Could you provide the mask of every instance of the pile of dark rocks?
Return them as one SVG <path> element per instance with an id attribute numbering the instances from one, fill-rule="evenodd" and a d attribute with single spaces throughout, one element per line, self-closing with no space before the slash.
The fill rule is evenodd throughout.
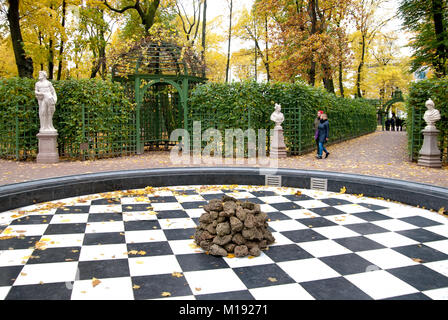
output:
<path id="1" fill-rule="evenodd" d="M 220 199 L 212 199 L 204 207 L 205 212 L 199 218 L 199 225 L 195 232 L 194 237 L 195 243 L 210 254 L 217 256 L 226 256 L 232 253 L 235 257 L 254 256 L 259 256 L 262 250 L 267 248 L 271 244 L 275 242 L 273 235 L 268 229 L 267 214 L 260 211 L 260 205 L 245 201 L 241 201 L 225 195 Z"/>

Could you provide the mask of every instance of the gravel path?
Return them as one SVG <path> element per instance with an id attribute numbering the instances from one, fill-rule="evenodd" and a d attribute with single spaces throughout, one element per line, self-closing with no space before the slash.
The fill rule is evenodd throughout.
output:
<path id="1" fill-rule="evenodd" d="M 448 187 L 448 166 L 441 169 L 433 169 L 419 166 L 415 163 L 409 161 L 407 151 L 407 140 L 405 132 L 378 131 L 371 134 L 348 141 L 329 146 L 330 155 L 327 159 L 317 160 L 314 152 L 304 155 L 279 160 L 279 167 L 361 174 L 413 181 Z M 207 163 L 182 165 L 171 163 L 169 152 L 155 151 L 141 155 L 92 161 L 65 161 L 55 164 L 38 164 L 34 162 L 23 162 L 0 160 L 0 185 L 53 177 L 109 171 L 186 166 L 195 167 L 212 165 Z M 235 163 L 229 166 L 256 166 L 259 165 Z M 228 166 L 228 163 L 220 166 Z"/>

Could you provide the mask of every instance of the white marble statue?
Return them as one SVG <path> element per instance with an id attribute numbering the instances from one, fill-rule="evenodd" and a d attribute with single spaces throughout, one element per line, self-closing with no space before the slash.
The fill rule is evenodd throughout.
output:
<path id="1" fill-rule="evenodd" d="M 424 117 L 423 117 L 426 122 L 428 127 L 434 127 L 435 123 L 441 119 L 440 112 L 436 109 L 435 108 L 434 102 L 430 99 L 426 102 L 425 106 L 427 107 L 427 111 L 424 113 Z"/>
<path id="2" fill-rule="evenodd" d="M 280 127 L 284 120 L 284 116 L 282 112 L 281 114 L 281 105 L 279 104 L 275 104 L 275 110 L 271 115 L 270 119 L 275 122 L 276 126 L 276 127 Z"/>
<path id="3" fill-rule="evenodd" d="M 40 132 L 55 132 L 57 131 L 53 126 L 52 118 L 55 111 L 55 107 L 57 100 L 57 96 L 54 88 L 50 81 L 47 80 L 47 75 L 45 71 L 39 71 L 39 79 L 35 86 L 35 94 L 38 101 L 39 106 L 40 128 Z"/>

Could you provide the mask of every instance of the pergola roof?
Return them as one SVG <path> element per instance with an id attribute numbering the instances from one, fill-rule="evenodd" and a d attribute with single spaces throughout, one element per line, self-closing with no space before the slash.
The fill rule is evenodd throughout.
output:
<path id="1" fill-rule="evenodd" d="M 177 44 L 172 42 L 156 41 L 146 38 L 141 41 L 133 45 L 130 50 L 118 56 L 112 70 L 113 77 L 126 77 L 134 75 L 152 75 L 191 76 L 201 77 L 204 69 L 204 65 L 202 61 L 194 51 L 187 47 L 182 47 Z"/>

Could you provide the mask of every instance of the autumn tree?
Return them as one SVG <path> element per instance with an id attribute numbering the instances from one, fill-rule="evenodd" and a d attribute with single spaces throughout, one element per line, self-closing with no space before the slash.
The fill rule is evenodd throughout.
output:
<path id="1" fill-rule="evenodd" d="M 356 75 L 356 96 L 360 98 L 363 97 L 361 86 L 362 88 L 363 74 L 367 52 L 372 42 L 381 30 L 395 15 L 387 17 L 383 17 L 379 18 L 377 14 L 378 9 L 388 0 L 355 0 L 350 10 L 350 13 L 353 19 L 352 20 L 359 35 L 357 49 L 358 57 Z"/>
<path id="2" fill-rule="evenodd" d="M 267 81 L 270 81 L 270 67 L 268 43 L 268 15 L 258 14 L 257 13 L 255 4 L 251 11 L 244 9 L 242 11 L 239 15 L 240 16 L 234 28 L 234 34 L 243 40 L 251 42 L 254 44 L 254 55 L 253 53 L 254 60 L 255 80 L 257 80 L 257 58 L 260 57 L 266 72 Z"/>
<path id="3" fill-rule="evenodd" d="M 416 71 L 423 66 L 432 66 L 437 77 L 445 77 L 448 73 L 448 0 L 402 0 L 400 4 L 399 11 L 401 17 L 405 28 L 415 34 L 409 46 L 413 49 L 412 71 Z"/>
<path id="4" fill-rule="evenodd" d="M 103 0 L 104 5 L 109 9 L 117 13 L 124 13 L 128 11 L 133 11 L 137 13 L 140 18 L 140 21 L 144 28 L 146 36 L 149 34 L 149 29 L 153 26 L 156 15 L 157 10 L 160 4 L 160 0 L 127 0 L 119 1 L 118 7 L 112 6 L 107 0 Z"/>
<path id="5" fill-rule="evenodd" d="M 21 24 L 21 19 L 19 7 L 20 3 L 20 0 L 7 0 L 6 9 L 6 14 L 9 25 L 9 29 L 16 63 L 19 76 L 22 77 L 32 78 L 34 69 L 33 64 L 32 58 L 26 54 L 24 46 L 24 41 L 22 33 Z M 5 6 L 3 3 L 2 5 L 3 9 Z"/>

